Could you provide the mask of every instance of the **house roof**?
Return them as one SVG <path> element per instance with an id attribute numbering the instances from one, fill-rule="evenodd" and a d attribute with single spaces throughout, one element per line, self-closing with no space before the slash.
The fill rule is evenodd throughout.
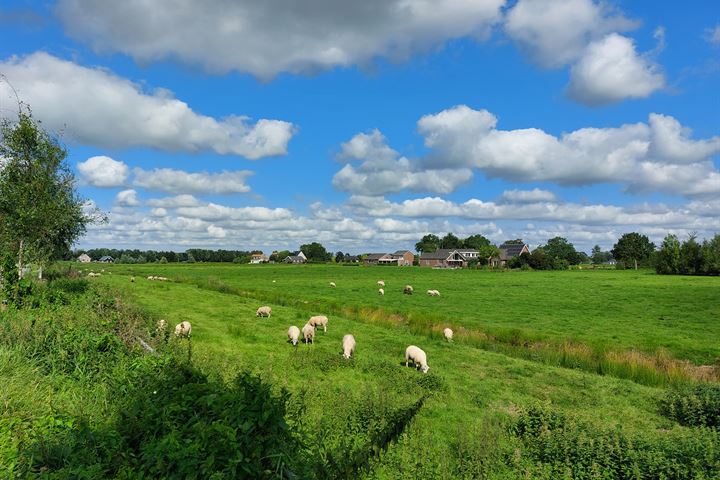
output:
<path id="1" fill-rule="evenodd" d="M 113 257 L 109 256 L 104 256 L 102 257 L 98 260 L 102 262 L 105 261 L 112 261 L 114 260 Z"/>
<path id="2" fill-rule="evenodd" d="M 413 253 L 408 250 L 399 250 L 395 252 L 391 255 L 398 256 L 402 256 L 406 253 Z"/>
<path id="3" fill-rule="evenodd" d="M 291 255 L 287 257 L 286 257 L 284 261 L 287 262 L 303 262 L 306 260 L 305 257 L 304 257 L 297 255 Z"/>
<path id="4" fill-rule="evenodd" d="M 443 260 L 447 258 L 455 252 L 459 253 L 457 249 L 440 249 L 433 252 L 424 253 L 421 255 L 421 259 L 426 260 Z"/>
<path id="5" fill-rule="evenodd" d="M 371 253 L 373 254 L 369 254 L 364 258 L 367 260 L 378 260 L 381 258 L 386 256 L 388 254 L 384 253 Z"/>
<path id="6" fill-rule="evenodd" d="M 501 254 L 504 251 L 507 258 L 511 258 L 519 255 L 526 246 L 525 244 L 512 244 L 504 243 L 498 248 L 501 250 Z"/>

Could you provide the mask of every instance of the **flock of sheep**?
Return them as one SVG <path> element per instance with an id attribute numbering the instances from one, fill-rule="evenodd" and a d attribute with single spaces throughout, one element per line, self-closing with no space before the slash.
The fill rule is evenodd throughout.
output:
<path id="1" fill-rule="evenodd" d="M 296 348 L 302 335 L 302 339 L 305 344 L 314 343 L 316 328 L 323 327 L 323 331 L 327 333 L 328 317 L 323 315 L 311 316 L 307 323 L 301 329 L 294 325 L 290 326 L 287 331 L 288 341 Z M 428 372 L 430 368 L 427 362 L 427 353 L 415 345 L 411 345 L 406 348 L 405 355 L 405 364 L 407 368 L 410 362 L 424 373 Z M 352 334 L 345 334 L 342 339 L 342 354 L 344 358 L 350 359 L 355 352 L 356 348 L 356 340 Z M 256 312 L 256 317 L 262 317 L 269 318 L 273 312 L 270 306 L 260 306 Z M 451 343 L 453 336 L 453 331 L 449 328 L 445 328 L 443 332 L 447 341 Z M 377 292 L 381 295 L 385 294 L 385 283 L 382 279 L 376 283 L 380 287 Z M 413 295 L 413 287 L 406 284 L 402 292 L 407 295 Z M 428 296 L 440 296 L 439 290 L 427 290 Z M 329 282 L 330 288 L 336 288 L 336 282 Z"/>
<path id="2" fill-rule="evenodd" d="M 305 344 L 314 344 L 316 328 L 322 327 L 326 334 L 329 320 L 326 315 L 317 315 L 311 317 L 301 329 L 294 325 L 290 326 L 287 331 L 288 341 L 296 348 L 301 338 Z M 429 371 L 426 352 L 414 345 L 406 347 L 405 356 L 405 366 L 409 367 L 410 361 L 425 374 Z M 342 339 L 342 354 L 345 359 L 350 359 L 356 351 L 356 340 L 352 334 L 345 334 Z M 189 321 L 183 321 L 175 326 L 174 333 L 177 338 L 187 338 L 191 337 L 192 327 Z M 268 306 L 261 306 L 256 311 L 256 317 L 270 318 L 272 314 L 272 308 Z M 166 334 L 168 325 L 166 320 L 162 319 L 157 322 L 156 330 L 158 334 Z M 443 332 L 445 339 L 450 343 L 453 338 L 453 330 L 446 327 Z M 413 295 L 413 287 L 406 284 L 402 292 L 407 295 Z M 384 295 L 385 282 L 380 280 L 376 283 L 380 287 L 378 291 L 380 295 Z M 168 281 L 166 277 L 148 276 L 148 280 Z M 428 296 L 440 296 L 439 290 L 427 290 Z M 330 287 L 336 288 L 335 282 L 330 282 Z M 135 281 L 133 276 L 130 281 Z"/>

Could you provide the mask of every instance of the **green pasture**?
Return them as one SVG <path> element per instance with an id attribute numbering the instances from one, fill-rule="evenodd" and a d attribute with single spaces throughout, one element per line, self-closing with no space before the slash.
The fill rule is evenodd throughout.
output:
<path id="1" fill-rule="evenodd" d="M 286 331 L 291 324 L 300 327 L 307 321 L 308 313 L 274 304 L 271 318 L 257 318 L 254 312 L 260 304 L 255 300 L 198 288 L 194 285 L 140 280 L 130 284 L 127 276 L 116 274 L 97 280 L 122 288 L 130 300 L 157 318 L 165 318 L 171 327 L 183 320 L 189 320 L 193 327 L 191 346 L 193 360 L 211 371 L 217 371 L 230 378 L 238 371 L 249 368 L 276 384 L 305 397 L 308 421 L 316 426 L 343 411 L 343 406 L 369 396 L 381 403 L 399 408 L 418 401 L 425 391 L 412 382 L 430 381 L 432 392 L 399 440 L 391 445 L 382 458 L 403 463 L 415 458 L 417 451 L 433 452 L 427 464 L 437 474 L 456 470 L 463 447 L 459 442 L 490 442 L 485 449 L 502 444 L 508 435 L 503 426 L 521 409 L 537 404 L 560 410 L 586 422 L 609 429 L 619 426 L 627 430 L 647 433 L 679 428 L 657 414 L 657 401 L 663 390 L 642 386 L 630 381 L 548 366 L 441 340 L 414 335 L 407 329 L 382 327 L 331 315 L 327 334 L 317 331 L 315 344 L 293 347 L 287 342 Z M 431 371 L 426 375 L 404 366 L 404 349 L 409 344 L 417 344 L 427 352 Z M 341 337 L 352 332 L 358 344 L 355 358 L 349 361 L 341 359 Z M 394 479 L 393 469 L 380 460 L 374 475 L 384 472 Z"/>
<path id="2" fill-rule="evenodd" d="M 138 276 L 163 275 L 174 280 L 194 282 L 215 279 L 225 284 L 266 298 L 281 297 L 301 302 L 326 302 L 332 305 L 378 308 L 412 317 L 424 317 L 436 322 L 476 330 L 505 338 L 540 341 L 578 341 L 598 349 L 637 350 L 650 353 L 664 351 L 679 359 L 687 359 L 697 364 L 713 364 L 719 355 L 720 327 L 720 278 L 708 277 L 660 276 L 650 271 L 579 270 L 571 271 L 530 272 L 516 271 L 437 270 L 415 267 L 352 267 L 329 265 L 224 265 L 218 264 L 154 265 L 114 265 L 106 268 L 110 271 L 134 274 Z M 385 296 L 378 295 L 376 282 L 381 279 L 386 282 Z M 402 295 L 404 284 L 411 284 L 415 290 L 414 296 Z M 429 289 L 439 289 L 442 297 L 429 297 L 424 293 Z M 336 288 L 328 287 L 331 280 L 337 284 Z"/>

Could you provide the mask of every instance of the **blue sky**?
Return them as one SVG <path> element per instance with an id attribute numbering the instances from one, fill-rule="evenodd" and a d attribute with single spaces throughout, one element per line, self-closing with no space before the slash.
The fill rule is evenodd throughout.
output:
<path id="1" fill-rule="evenodd" d="M 109 214 L 109 224 L 92 227 L 79 245 L 183 250 L 192 247 L 288 250 L 318 240 L 334 251 L 362 252 L 412 247 L 424 233 L 484 234 L 497 243 L 520 236 L 534 247 L 559 234 L 587 251 L 596 244 L 609 249 L 622 232 L 641 231 L 657 242 L 667 233 L 708 237 L 720 231 L 720 5 L 713 1 L 676 2 L 564 0 L 415 0 L 344 2 L 274 0 L 266 2 L 176 0 L 170 8 L 158 2 L 107 2 L 88 0 L 60 0 L 45 3 L 9 0 L 0 9 L 0 111 L 5 116 L 17 110 L 8 82 L 50 130 L 62 131 L 83 195 Z"/>

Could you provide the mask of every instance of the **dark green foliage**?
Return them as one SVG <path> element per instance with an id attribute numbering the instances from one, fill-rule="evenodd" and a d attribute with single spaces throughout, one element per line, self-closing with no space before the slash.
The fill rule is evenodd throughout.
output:
<path id="1" fill-rule="evenodd" d="M 210 380 L 195 368 L 185 363 L 165 366 L 158 375 L 150 375 L 131 395 L 132 399 L 121 412 L 116 425 L 134 472 L 150 478 L 209 478 L 214 475 L 221 475 L 225 478 L 266 478 L 283 472 L 294 443 L 284 418 L 288 394 L 283 391 L 275 395 L 270 386 L 258 377 L 247 373 L 240 373 L 230 385 Z"/>
<path id="2" fill-rule="evenodd" d="M 655 267 L 658 274 L 708 275 L 720 275 L 720 235 L 716 235 L 710 240 L 705 240 L 702 245 L 697 242 L 695 236 L 691 236 L 681 244 L 675 235 L 667 235 L 664 240 L 656 257 Z"/>
<path id="3" fill-rule="evenodd" d="M 455 249 L 461 247 L 462 241 L 456 236 L 452 232 L 448 232 L 440 241 L 440 248 L 445 249 Z"/>
<path id="4" fill-rule="evenodd" d="M 623 262 L 626 268 L 636 268 L 647 263 L 655 249 L 654 245 L 646 236 L 632 231 L 631 233 L 623 234 L 618 240 L 611 251 L 612 256 L 619 262 Z"/>
<path id="5" fill-rule="evenodd" d="M 720 438 L 717 432 L 708 429 L 678 430 L 643 435 L 626 433 L 619 427 L 613 430 L 603 430 L 574 421 L 547 409 L 534 407 L 522 414 L 510 431 L 520 439 L 524 447 L 525 465 L 521 468 L 532 478 L 554 479 L 559 478 L 586 479 L 655 479 L 680 480 L 717 478 L 720 473 Z"/>
<path id="6" fill-rule="evenodd" d="M 317 262 L 321 263 L 329 261 L 332 259 L 332 254 L 327 251 L 323 245 L 317 242 L 313 242 L 309 244 L 300 245 L 300 249 L 304 254 L 309 262 Z"/>
<path id="7" fill-rule="evenodd" d="M 421 240 L 415 244 L 415 251 L 422 253 L 431 253 L 439 249 L 441 242 L 440 238 L 436 235 L 432 234 L 428 234 L 423 236 Z"/>
<path id="8" fill-rule="evenodd" d="M 31 294 L 32 286 L 30 282 L 24 279 L 19 278 L 16 262 L 16 257 L 11 252 L 5 252 L 2 256 L 2 265 L 0 265 L 2 277 L 1 281 L 2 287 L 3 298 L 9 305 L 22 306 L 25 299 Z"/>
<path id="9" fill-rule="evenodd" d="M 599 245 L 596 245 L 592 248 L 590 258 L 593 264 L 602 264 L 612 259 L 612 254 L 609 252 L 603 251 Z"/>
<path id="10" fill-rule="evenodd" d="M 663 415 L 681 424 L 689 426 L 698 426 L 720 428 L 720 385 L 714 384 L 700 384 L 693 388 L 688 388 L 670 391 L 660 402 L 660 410 Z"/>

